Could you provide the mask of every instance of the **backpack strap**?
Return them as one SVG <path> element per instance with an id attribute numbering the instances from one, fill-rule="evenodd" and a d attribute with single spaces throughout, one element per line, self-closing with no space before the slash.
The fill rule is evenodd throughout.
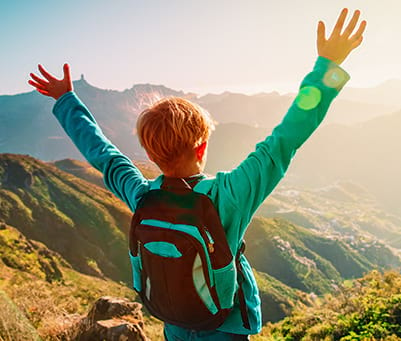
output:
<path id="1" fill-rule="evenodd" d="M 185 190 L 189 189 L 201 194 L 207 194 L 212 183 L 209 178 L 204 175 L 198 175 L 193 177 L 185 178 L 176 178 L 168 177 L 161 175 L 151 183 L 150 190 L 164 189 L 165 190 Z"/>
<path id="2" fill-rule="evenodd" d="M 192 192 L 192 188 L 184 178 L 172 178 L 164 177 L 164 179 L 161 185 L 160 189 L 171 191 L 184 191 L 191 190 Z"/>
<path id="3" fill-rule="evenodd" d="M 244 253 L 245 249 L 245 241 L 242 241 L 241 245 L 237 253 L 235 261 L 238 274 L 238 289 L 237 293 L 239 301 L 241 314 L 242 319 L 244 328 L 251 330 L 250 325 L 247 308 L 244 292 L 242 286 L 243 281 L 244 283 L 245 277 L 242 266 L 240 260 L 240 256 Z"/>
<path id="4" fill-rule="evenodd" d="M 244 328 L 251 330 L 250 325 L 245 297 L 243 289 L 242 284 L 245 280 L 245 277 L 240 259 L 241 255 L 245 252 L 245 241 L 242 241 L 240 247 L 237 252 L 235 259 L 236 266 L 238 274 L 238 288 L 237 293 L 240 306 L 241 315 L 243 323 Z M 215 178 L 208 178 L 203 180 L 199 181 L 193 189 L 193 191 L 203 194 L 208 195 L 211 191 L 212 185 Z"/>

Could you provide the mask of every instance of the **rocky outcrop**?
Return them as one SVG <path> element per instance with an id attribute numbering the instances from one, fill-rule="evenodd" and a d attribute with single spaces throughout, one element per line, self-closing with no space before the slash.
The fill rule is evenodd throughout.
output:
<path id="1" fill-rule="evenodd" d="M 151 341 L 146 336 L 143 329 L 144 325 L 143 317 L 141 309 L 142 305 L 135 302 L 131 302 L 126 299 L 122 299 L 109 297 L 100 297 L 95 303 L 86 317 L 82 318 L 77 324 L 72 332 L 71 340 L 82 341 L 102 340 L 113 341 Z"/>
<path id="2" fill-rule="evenodd" d="M 34 178 L 31 172 L 26 169 L 20 164 L 17 162 L 10 160 L 10 162 L 4 166 L 7 171 L 4 175 L 2 183 L 4 187 L 18 188 L 26 189 L 30 188 L 34 183 Z"/>

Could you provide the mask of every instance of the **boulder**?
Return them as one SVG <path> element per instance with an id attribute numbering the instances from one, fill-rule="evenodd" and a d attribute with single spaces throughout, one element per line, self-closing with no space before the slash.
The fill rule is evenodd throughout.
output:
<path id="1" fill-rule="evenodd" d="M 126 299 L 115 298 L 106 296 L 101 298 L 96 301 L 86 317 L 81 319 L 74 328 L 72 339 L 79 341 L 103 340 L 112 341 L 149 341 L 143 330 L 144 324 L 142 312 L 142 305 L 136 302 L 131 302 Z"/>

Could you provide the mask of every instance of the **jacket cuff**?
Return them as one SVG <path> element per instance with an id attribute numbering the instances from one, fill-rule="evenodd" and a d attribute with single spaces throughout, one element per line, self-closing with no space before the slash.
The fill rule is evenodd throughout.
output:
<path id="1" fill-rule="evenodd" d="M 330 60 L 324 57 L 318 56 L 314 69 L 314 70 L 318 71 L 323 72 L 322 82 L 326 87 L 336 89 L 338 93 L 350 79 L 350 75 L 342 68 L 337 64 Z"/>
<path id="2" fill-rule="evenodd" d="M 69 99 L 70 98 L 75 97 L 75 98 L 77 97 L 73 91 L 68 91 L 70 92 L 67 92 L 57 99 L 56 103 L 55 103 L 53 108 L 53 112 L 56 116 L 56 112 L 60 109 L 58 108 L 63 105 L 63 103 Z"/>

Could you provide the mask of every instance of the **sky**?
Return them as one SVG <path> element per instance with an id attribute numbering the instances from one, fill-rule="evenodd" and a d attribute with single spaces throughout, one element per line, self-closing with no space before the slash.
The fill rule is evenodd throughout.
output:
<path id="1" fill-rule="evenodd" d="M 351 75 L 349 86 L 360 87 L 374 86 L 388 79 L 401 79 L 401 21 L 399 17 L 401 10 L 400 0 L 171 0 L 73 0 L 65 1 L 43 0 L 0 0 L 0 95 L 26 92 L 32 90 L 27 83 L 29 73 L 37 70 L 37 64 L 41 63 L 51 72 L 61 77 L 63 62 L 70 62 L 73 79 L 78 79 L 82 73 L 90 84 L 105 89 L 123 90 L 141 83 L 161 84 L 174 89 L 201 94 L 231 91 L 251 94 L 276 90 L 282 93 L 295 91 L 303 77 L 312 67 L 317 55 L 316 48 L 316 29 L 319 18 L 326 23 L 327 31 L 331 30 L 341 9 L 347 6 L 350 10 L 361 9 L 363 18 L 368 21 L 363 43 L 342 65 Z"/>

